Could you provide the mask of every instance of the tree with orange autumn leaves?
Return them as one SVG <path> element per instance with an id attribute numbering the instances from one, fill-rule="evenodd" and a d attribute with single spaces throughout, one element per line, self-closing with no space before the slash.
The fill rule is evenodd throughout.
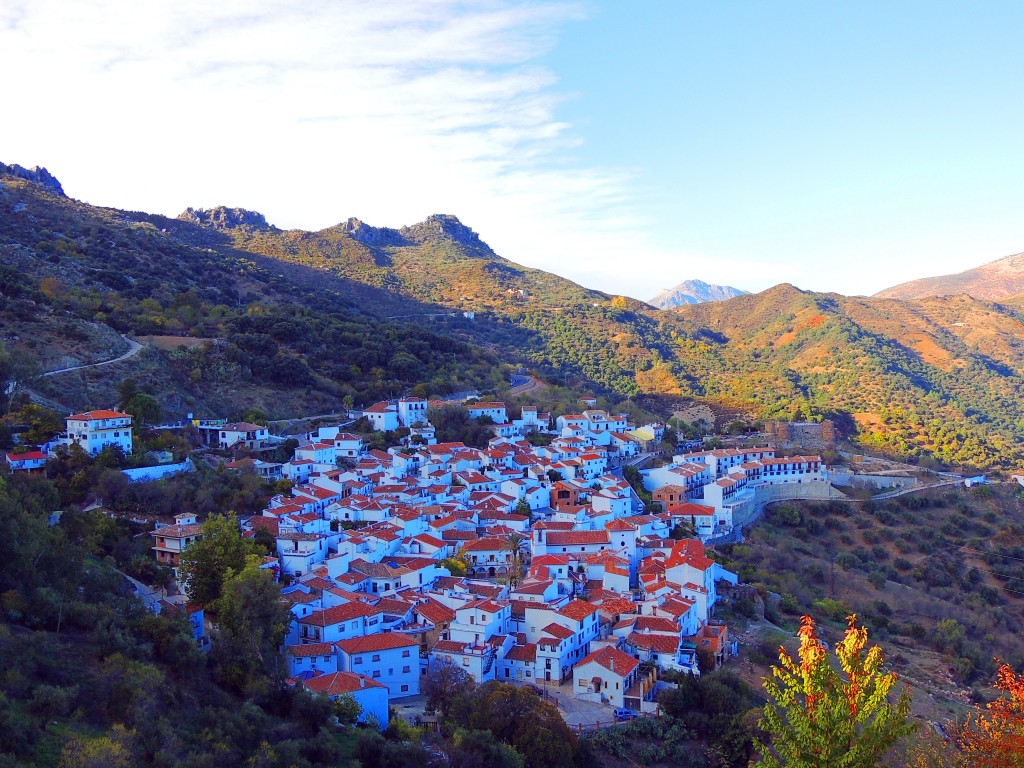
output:
<path id="1" fill-rule="evenodd" d="M 974 768 L 1024 768 L 1024 674 L 1017 674 L 1008 664 L 1001 664 L 998 670 L 996 687 L 1010 695 L 991 702 L 986 709 L 971 713 L 963 727 L 958 730 L 957 738 L 966 763 Z"/>
<path id="2" fill-rule="evenodd" d="M 759 745 L 761 756 L 758 765 L 767 768 L 875 768 L 886 753 L 900 740 L 914 731 L 915 725 L 909 722 L 910 694 L 905 688 L 893 704 L 888 698 L 898 678 L 894 673 L 883 674 L 884 657 L 879 646 L 867 647 L 867 629 L 856 627 L 856 616 L 848 617 L 849 628 L 835 650 L 839 669 L 834 668 L 824 645 L 816 635 L 813 620 L 804 615 L 799 633 L 800 645 L 797 661 L 782 647 L 779 652 L 780 665 L 772 668 L 772 677 L 765 679 L 764 686 L 772 700 L 767 703 L 759 725 L 769 737 Z"/>

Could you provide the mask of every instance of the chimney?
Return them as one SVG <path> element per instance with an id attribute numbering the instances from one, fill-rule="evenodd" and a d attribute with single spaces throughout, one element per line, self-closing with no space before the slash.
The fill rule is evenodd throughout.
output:
<path id="1" fill-rule="evenodd" d="M 365 688 L 365 684 L 366 680 L 365 676 L 360 675 L 360 688 Z"/>

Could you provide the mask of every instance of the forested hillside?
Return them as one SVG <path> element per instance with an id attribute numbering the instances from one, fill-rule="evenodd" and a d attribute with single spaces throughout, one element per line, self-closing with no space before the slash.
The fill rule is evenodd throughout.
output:
<path id="1" fill-rule="evenodd" d="M 429 397 L 470 388 L 491 389 L 507 383 L 508 365 L 524 364 L 547 379 L 621 397 L 645 394 L 700 398 L 746 408 L 754 418 L 834 419 L 843 433 L 870 449 L 981 467 L 1017 467 L 1024 441 L 1024 312 L 1012 299 L 1000 305 L 967 297 L 902 301 L 815 294 L 784 286 L 724 301 L 660 311 L 632 299 L 588 290 L 563 278 L 502 259 L 456 217 L 437 215 L 404 229 L 376 228 L 353 218 L 319 232 L 279 231 L 259 214 L 238 209 L 188 210 L 177 219 L 93 207 L 65 198 L 57 187 L 6 174 L 0 182 L 0 269 L 4 270 L 0 308 L 7 351 L 46 370 L 116 355 L 122 332 L 157 338 L 132 363 L 37 381 L 40 392 L 73 408 L 111 399 L 114 382 L 134 376 L 172 412 L 241 413 L 255 405 L 273 415 L 302 408 L 333 408 L 413 391 Z"/>
<path id="2" fill-rule="evenodd" d="M 712 385 L 716 391 L 759 402 L 768 413 L 798 406 L 800 418 L 827 413 L 848 429 L 856 428 L 861 444 L 901 455 L 932 455 L 943 461 L 983 466 L 1014 465 L 1021 460 L 1021 442 L 1024 434 L 1024 318 L 1018 310 L 966 297 L 905 302 L 803 292 L 790 286 L 779 286 L 760 294 L 679 309 L 690 335 L 708 340 L 701 354 L 717 357 Z"/>
<path id="3" fill-rule="evenodd" d="M 241 412 L 255 404 L 273 412 L 294 404 L 365 402 L 422 385 L 439 394 L 461 388 L 492 386 L 505 379 L 496 356 L 474 344 L 458 327 L 386 320 L 371 310 L 372 295 L 354 296 L 349 287 L 318 273 L 284 275 L 252 255 L 233 249 L 225 238 L 193 225 L 174 227 L 170 220 L 83 205 L 32 182 L 7 176 L 0 186 L 0 284 L 0 314 L 4 347 L 46 370 L 116 355 L 117 333 L 170 338 L 169 352 L 148 351 L 131 372 L 146 389 L 166 403 L 180 402 L 180 411 Z M 77 373 L 34 382 L 43 392 L 72 407 L 91 405 L 88 398 L 109 397 L 110 383 L 101 369 L 91 369 L 87 380 Z"/>

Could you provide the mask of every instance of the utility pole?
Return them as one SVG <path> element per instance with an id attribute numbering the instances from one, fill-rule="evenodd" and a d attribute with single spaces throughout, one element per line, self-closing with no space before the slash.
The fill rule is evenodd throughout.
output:
<path id="1" fill-rule="evenodd" d="M 836 555 L 835 551 L 829 551 L 830 565 L 829 582 L 830 594 L 830 598 L 835 599 L 834 567 L 834 563 Z"/>

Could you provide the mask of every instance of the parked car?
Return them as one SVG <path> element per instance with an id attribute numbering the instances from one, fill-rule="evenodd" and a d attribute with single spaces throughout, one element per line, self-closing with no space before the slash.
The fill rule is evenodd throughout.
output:
<path id="1" fill-rule="evenodd" d="M 628 708 L 616 708 L 614 711 L 614 715 L 617 720 L 623 721 L 633 719 L 639 717 L 638 713 Z"/>

